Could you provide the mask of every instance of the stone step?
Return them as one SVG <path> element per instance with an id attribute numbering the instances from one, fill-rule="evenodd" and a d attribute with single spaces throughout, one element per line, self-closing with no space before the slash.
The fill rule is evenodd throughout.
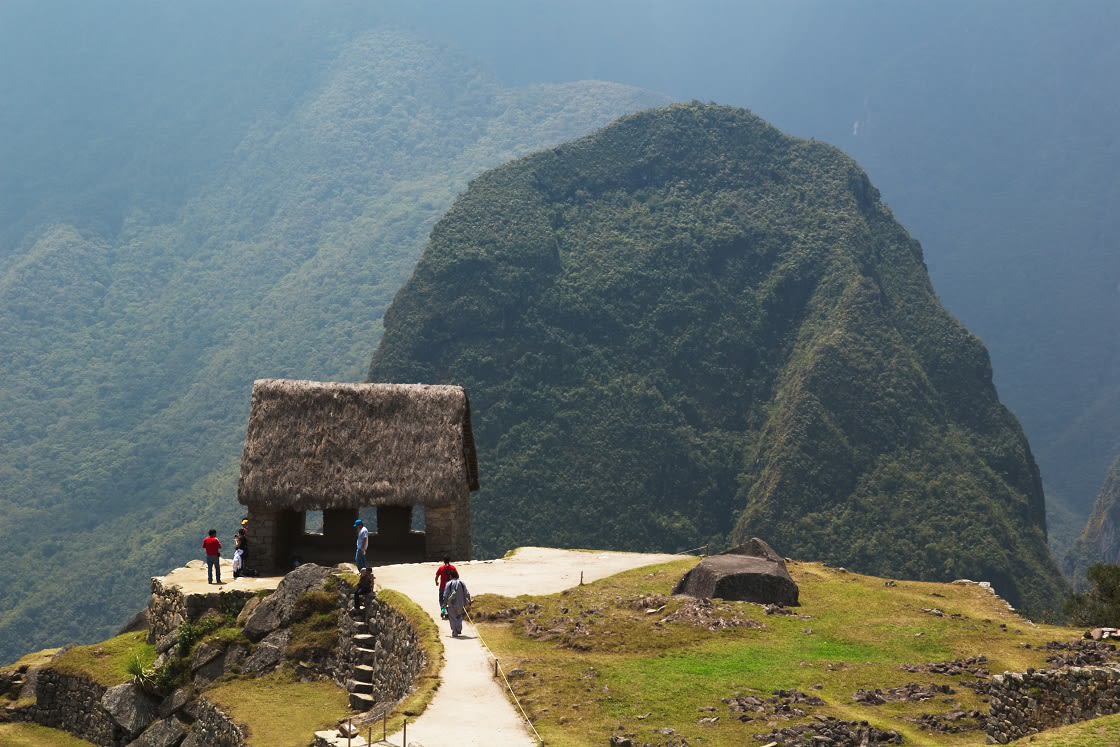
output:
<path id="1" fill-rule="evenodd" d="M 367 747 L 368 743 L 363 736 L 357 736 L 349 739 L 339 736 L 338 731 L 318 731 L 314 734 L 316 747 L 322 745 L 332 747 Z"/>
<path id="2" fill-rule="evenodd" d="M 377 652 L 373 649 L 359 647 L 355 649 L 355 657 L 361 661 L 374 661 L 377 654 Z"/>
<path id="3" fill-rule="evenodd" d="M 352 623 L 353 630 L 357 633 L 368 633 L 368 623 L 363 620 L 357 620 Z"/>
<path id="4" fill-rule="evenodd" d="M 374 696 L 372 694 L 351 692 L 349 695 L 349 703 L 352 710 L 364 712 L 370 710 L 376 703 Z"/>
<path id="5" fill-rule="evenodd" d="M 372 683 L 374 671 L 373 667 L 369 665 L 358 665 L 353 668 L 352 676 L 355 681 Z"/>
<path id="6" fill-rule="evenodd" d="M 362 647 L 369 648 L 371 644 L 373 644 L 376 637 L 368 633 L 358 633 L 353 635 L 352 636 L 352 640 L 357 646 Z"/>
<path id="7" fill-rule="evenodd" d="M 347 691 L 351 693 L 372 693 L 373 687 L 372 682 L 363 682 L 353 679 L 347 680 Z"/>

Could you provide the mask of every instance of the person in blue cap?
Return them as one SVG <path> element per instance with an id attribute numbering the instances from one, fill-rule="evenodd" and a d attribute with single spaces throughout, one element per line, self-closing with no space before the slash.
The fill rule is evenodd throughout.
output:
<path id="1" fill-rule="evenodd" d="M 359 571 L 366 567 L 366 553 L 368 548 L 369 532 L 360 518 L 355 520 L 353 527 L 359 528 L 358 531 L 356 544 L 355 563 Z"/>

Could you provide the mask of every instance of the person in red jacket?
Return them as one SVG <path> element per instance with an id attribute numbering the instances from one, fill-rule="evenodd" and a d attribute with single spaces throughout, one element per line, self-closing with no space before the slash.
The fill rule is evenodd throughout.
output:
<path id="1" fill-rule="evenodd" d="M 208 583 L 214 583 L 216 577 L 217 584 L 221 584 L 220 571 L 220 551 L 222 546 L 220 540 L 217 539 L 215 529 L 210 529 L 207 537 L 203 539 L 202 546 L 206 555 Z"/>
<path id="2" fill-rule="evenodd" d="M 457 571 L 450 561 L 449 557 L 444 557 L 442 563 L 437 569 L 435 575 L 435 582 L 438 587 L 440 611 L 441 611 L 441 619 L 448 619 L 447 612 L 443 599 L 444 590 L 447 583 L 451 578 L 450 574 Z"/>

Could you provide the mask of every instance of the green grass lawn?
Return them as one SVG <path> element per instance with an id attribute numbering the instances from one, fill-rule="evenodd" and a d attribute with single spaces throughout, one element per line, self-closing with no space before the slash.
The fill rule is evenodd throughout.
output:
<path id="1" fill-rule="evenodd" d="M 799 586 L 801 606 L 788 615 L 767 615 L 761 605 L 716 600 L 706 607 L 668 593 L 696 559 L 640 569 L 555 595 L 512 599 L 484 594 L 477 599 L 472 613 L 486 642 L 498 656 L 521 703 L 547 744 L 603 745 L 611 734 L 624 734 L 657 745 L 684 738 L 690 745 L 736 745 L 756 743 L 756 735 L 822 717 L 862 721 L 901 733 L 910 745 L 980 745 L 985 741 L 981 722 L 971 717 L 951 722 L 968 728 L 958 733 L 927 732 L 915 721 L 925 713 L 944 716 L 955 710 L 988 712 L 987 697 L 960 683 L 984 680 L 973 674 L 953 676 L 903 668 L 985 655 L 990 673 L 1046 667 L 1045 642 L 1079 639 L 1082 630 L 1033 624 L 1020 618 L 990 592 L 978 586 L 882 580 L 810 563 L 791 563 L 789 569 Z M 867 705 L 853 699 L 857 690 L 888 689 L 913 684 L 949 689 L 926 700 Z M 822 699 L 824 704 L 792 703 L 793 713 L 774 707 L 756 713 L 733 710 L 734 698 L 772 699 L 776 690 L 792 690 Z M 1073 729 L 1115 728 L 1096 722 Z"/>
<path id="2" fill-rule="evenodd" d="M 307 747 L 315 730 L 334 729 L 338 722 L 350 715 L 347 692 L 328 680 L 307 683 L 298 681 L 288 670 L 281 670 L 260 678 L 240 678 L 207 690 L 204 695 L 232 717 L 234 721 L 247 726 L 250 745 L 267 745 L 271 747 Z"/>

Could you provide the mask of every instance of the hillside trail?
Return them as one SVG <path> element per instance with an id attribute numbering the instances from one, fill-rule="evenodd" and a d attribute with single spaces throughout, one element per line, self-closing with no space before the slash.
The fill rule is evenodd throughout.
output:
<path id="1" fill-rule="evenodd" d="M 476 746 L 533 747 L 540 744 L 511 700 L 502 680 L 494 676 L 494 659 L 472 623 L 465 621 L 462 636 L 452 639 L 448 623 L 440 620 L 434 573 L 439 564 L 431 562 L 375 567 L 376 585 L 401 592 L 421 606 L 439 626 L 445 650 L 445 663 L 440 674 L 442 682 L 428 708 L 406 727 L 408 747 L 472 747 Z M 569 550 L 526 547 L 503 559 L 454 563 L 472 596 L 488 593 L 515 596 L 523 594 L 550 594 L 635 568 L 679 559 L 681 555 Z M 404 732 L 389 735 L 387 744 L 404 746 Z"/>

